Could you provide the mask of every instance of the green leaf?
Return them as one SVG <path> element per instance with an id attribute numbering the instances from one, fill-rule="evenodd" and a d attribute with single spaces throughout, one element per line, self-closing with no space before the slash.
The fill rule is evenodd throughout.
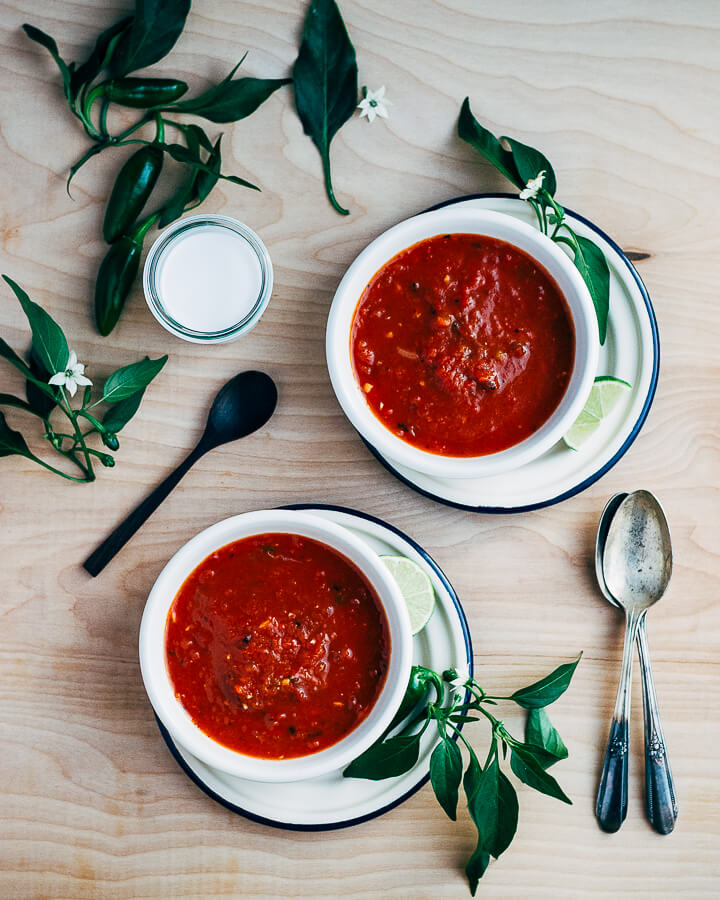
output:
<path id="1" fill-rule="evenodd" d="M 157 227 L 162 228 L 179 218 L 185 211 L 199 205 L 205 200 L 216 184 L 220 176 L 221 160 L 221 153 L 220 146 L 222 135 L 217 138 L 214 146 L 210 145 L 211 151 L 205 163 L 208 169 L 212 170 L 213 174 L 205 170 L 194 169 L 191 177 L 164 206 Z M 186 135 L 192 153 L 199 153 L 199 147 L 195 142 L 195 137 L 192 132 Z"/>
<path id="2" fill-rule="evenodd" d="M 463 779 L 463 785 L 467 800 L 469 804 L 478 787 L 482 773 L 482 769 L 476 757 L 473 752 L 470 756 L 469 764 Z"/>
<path id="3" fill-rule="evenodd" d="M 296 108 L 306 134 L 312 139 L 321 156 L 326 190 L 333 207 L 344 216 L 350 213 L 336 201 L 332 187 L 329 152 L 331 141 L 339 129 L 355 112 L 358 95 L 358 71 L 355 51 L 336 3 L 332 0 L 311 0 L 306 17 L 299 53 L 293 68 L 293 76 Z"/>
<path id="4" fill-rule="evenodd" d="M 247 181 L 236 176 L 229 176 L 215 172 L 210 166 L 202 161 L 197 153 L 194 152 L 189 148 L 177 143 L 172 144 L 160 143 L 159 146 L 175 160 L 190 166 L 209 175 L 255 190 L 260 191 L 259 187 Z"/>
<path id="5" fill-rule="evenodd" d="M 582 652 L 573 663 L 561 665 L 543 679 L 513 693 L 509 698 L 521 706 L 528 709 L 547 706 L 563 694 L 569 685 L 575 670 L 582 656 Z"/>
<path id="6" fill-rule="evenodd" d="M 494 755 L 479 777 L 476 789 L 469 803 L 469 812 L 478 830 L 479 839 L 478 844 L 497 859 L 507 848 L 516 833 L 518 817 L 518 802 L 516 792 L 507 778 L 500 769 L 498 756 Z"/>
<path id="7" fill-rule="evenodd" d="M 27 377 L 32 375 L 32 374 L 26 362 L 0 337 L 0 357 L 5 359 L 18 369 Z"/>
<path id="8" fill-rule="evenodd" d="M 221 162 L 221 154 L 220 147 L 222 135 L 220 135 L 212 147 L 209 155 L 206 161 L 206 167 L 212 171 L 202 170 L 197 171 L 194 181 L 190 199 L 193 205 L 197 205 L 205 200 L 216 184 L 220 176 Z"/>
<path id="9" fill-rule="evenodd" d="M 112 63 L 112 70 L 117 75 L 125 75 L 133 71 L 150 66 L 167 55 L 173 47 L 183 30 L 186 18 L 190 10 L 191 0 L 136 0 L 136 7 L 131 26 L 123 35 L 117 46 Z"/>
<path id="10" fill-rule="evenodd" d="M 49 52 L 56 63 L 62 75 L 64 91 L 67 100 L 71 103 L 72 99 L 71 84 L 72 70 L 60 55 L 55 40 L 47 34 L 34 26 L 25 23 L 22 27 L 26 34 L 30 39 L 44 47 Z"/>
<path id="11" fill-rule="evenodd" d="M 0 393 L 0 406 L 5 406 L 19 409 L 32 414 L 39 415 L 33 407 L 26 401 L 14 395 L 4 393 Z"/>
<path id="12" fill-rule="evenodd" d="M 189 124 L 183 124 L 181 128 L 184 134 L 189 149 L 194 153 L 199 156 L 200 147 L 209 152 L 213 151 L 213 144 L 204 129 L 196 124 L 191 123 Z"/>
<path id="13" fill-rule="evenodd" d="M 75 175 L 85 163 L 94 156 L 98 154 L 111 145 L 108 143 L 96 143 L 90 146 L 87 152 L 71 166 L 66 183 L 66 192 L 70 197 L 70 185 Z"/>
<path id="14" fill-rule="evenodd" d="M 496 753 L 492 759 L 481 772 L 474 792 L 468 806 L 470 815 L 477 828 L 479 837 L 479 845 L 489 851 L 495 845 L 498 828 L 498 787 L 499 765 Z"/>
<path id="15" fill-rule="evenodd" d="M 450 819 L 454 821 L 457 815 L 458 792 L 462 776 L 462 756 L 456 741 L 444 736 L 432 753 L 429 767 L 431 783 L 436 796 L 440 804 Z"/>
<path id="16" fill-rule="evenodd" d="M 467 142 L 472 146 L 509 180 L 519 188 L 523 188 L 526 183 L 519 174 L 512 152 L 504 148 L 499 141 L 493 134 L 478 123 L 470 109 L 469 98 L 466 97 L 462 105 L 458 123 L 458 134 L 461 139 Z"/>
<path id="17" fill-rule="evenodd" d="M 419 758 L 420 734 L 408 736 L 401 735 L 375 744 L 356 759 L 343 771 L 343 776 L 378 780 L 401 775 L 413 768 Z"/>
<path id="18" fill-rule="evenodd" d="M 564 793 L 556 780 L 544 770 L 533 754 L 521 745 L 513 745 L 511 749 L 511 769 L 520 780 L 535 790 L 560 800 L 568 804 L 573 803 Z"/>
<path id="19" fill-rule="evenodd" d="M 138 392 L 144 389 L 157 375 L 166 363 L 168 358 L 165 354 L 162 358 L 152 360 L 147 357 L 140 361 L 121 368 L 114 372 L 105 383 L 103 391 L 102 401 L 110 403 L 116 403 L 131 397 Z"/>
<path id="20" fill-rule="evenodd" d="M 76 96 L 81 87 L 92 82 L 109 65 L 118 42 L 125 31 L 129 29 L 133 16 L 128 16 L 113 25 L 101 33 L 98 37 L 94 48 L 88 59 L 73 72 L 71 78 L 71 93 Z"/>
<path id="21" fill-rule="evenodd" d="M 574 263 L 586 283 L 593 301 L 598 322 L 600 343 L 605 344 L 609 311 L 609 291 L 610 275 L 607 261 L 601 249 L 590 240 L 579 235 L 575 235 L 579 248 L 575 250 Z"/>
<path id="22" fill-rule="evenodd" d="M 31 454 L 23 437 L 20 433 L 10 428 L 5 419 L 4 415 L 0 412 L 0 457 L 15 455 L 20 455 L 30 458 Z"/>
<path id="23" fill-rule="evenodd" d="M 549 161 L 540 151 L 511 138 L 504 136 L 499 139 L 507 143 L 510 148 L 515 166 L 524 186 L 532 179 L 536 178 L 542 170 L 545 174 L 542 186 L 553 197 L 557 189 L 557 183 L 554 171 Z"/>
<path id="24" fill-rule="evenodd" d="M 515 741 L 514 746 L 518 746 L 524 751 L 532 756 L 545 771 L 558 761 L 558 759 L 541 746 L 532 743 Z"/>
<path id="25" fill-rule="evenodd" d="M 4 279 L 14 292 L 22 307 L 28 319 L 33 334 L 33 348 L 41 365 L 48 371 L 54 374 L 65 369 L 69 356 L 69 350 L 65 336 L 60 327 L 44 309 L 30 299 L 24 290 L 6 275 L 2 275 Z"/>
<path id="26" fill-rule="evenodd" d="M 5 359 L 18 369 L 27 380 L 31 382 L 50 397 L 55 397 L 55 391 L 50 385 L 39 380 L 33 373 L 30 368 L 21 357 L 16 354 L 2 338 L 0 338 L 0 357 Z"/>
<path id="27" fill-rule="evenodd" d="M 55 407 L 60 402 L 61 394 L 59 389 L 48 385 L 53 394 L 49 396 L 45 389 L 39 388 L 32 380 L 26 380 L 26 396 L 29 404 L 33 410 L 44 418 L 47 418 Z M 37 352 L 32 347 L 29 359 L 29 367 L 32 373 L 38 380 L 46 385 L 53 373 L 48 372 L 39 359 Z"/>
<path id="28" fill-rule="evenodd" d="M 195 115 L 216 123 L 236 122 L 250 115 L 278 89 L 292 81 L 288 78 L 268 79 L 247 77 L 234 80 L 225 80 L 197 97 L 177 102 L 166 109 L 178 112 Z"/>
<path id="29" fill-rule="evenodd" d="M 488 848 L 493 856 L 497 858 L 508 848 L 514 837 L 517 829 L 519 810 L 518 798 L 515 789 L 505 774 L 498 768 L 498 824 L 494 843 Z"/>
<path id="30" fill-rule="evenodd" d="M 490 862 L 490 854 L 483 848 L 480 841 L 465 867 L 465 872 L 468 879 L 470 892 L 473 897 L 476 895 L 479 880 L 484 874 Z"/>
<path id="31" fill-rule="evenodd" d="M 525 739 L 526 743 L 543 749 L 551 758 L 547 765 L 543 765 L 544 769 L 561 759 L 567 758 L 568 751 L 559 733 L 553 726 L 545 709 L 541 707 L 529 709 L 525 729 Z"/>
<path id="32" fill-rule="evenodd" d="M 102 420 L 103 426 L 109 431 L 117 434 L 132 418 L 138 410 L 144 395 L 146 389 L 142 389 L 124 399 L 112 404 L 105 414 Z"/>

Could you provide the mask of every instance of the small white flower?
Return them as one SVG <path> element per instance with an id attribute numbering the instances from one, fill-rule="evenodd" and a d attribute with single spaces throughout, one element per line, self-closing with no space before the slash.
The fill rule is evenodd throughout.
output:
<path id="1" fill-rule="evenodd" d="M 526 200 L 536 198 L 538 193 L 542 187 L 546 172 L 545 170 L 541 170 L 535 178 L 529 180 L 524 188 L 519 195 L 520 199 Z"/>
<path id="2" fill-rule="evenodd" d="M 78 386 L 91 386 L 93 382 L 84 375 L 85 365 L 78 362 L 76 352 L 70 351 L 67 363 L 65 369 L 53 375 L 49 380 L 49 384 L 55 386 L 65 387 L 73 398 L 76 393 Z"/>
<path id="3" fill-rule="evenodd" d="M 451 688 L 459 693 L 465 686 L 470 677 L 468 670 L 456 670 L 456 677 L 449 681 L 448 683 Z"/>
<path id="4" fill-rule="evenodd" d="M 373 122 L 377 116 L 384 118 L 388 118 L 388 114 L 387 107 L 392 104 L 389 100 L 385 98 L 385 86 L 383 85 L 376 91 L 369 90 L 367 87 L 363 87 L 363 98 L 357 108 L 361 110 L 360 117 L 367 117 L 368 122 Z"/>

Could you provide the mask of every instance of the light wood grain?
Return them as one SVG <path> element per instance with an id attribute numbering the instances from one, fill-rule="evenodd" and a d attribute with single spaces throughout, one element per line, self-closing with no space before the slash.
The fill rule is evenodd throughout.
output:
<path id="1" fill-rule="evenodd" d="M 553 713 L 572 754 L 557 770 L 573 807 L 522 790 L 518 838 L 479 889 L 484 897 L 718 897 L 720 873 L 720 717 L 720 618 L 718 614 L 720 437 L 718 422 L 720 315 L 717 289 L 720 110 L 720 11 L 715 1 L 613 0 L 603 3 L 343 0 L 342 8 L 358 52 L 362 83 L 385 86 L 394 105 L 388 123 L 351 120 L 332 146 L 336 192 L 353 212 L 346 220 L 333 213 L 322 192 L 318 154 L 303 133 L 285 88 L 248 121 L 227 129 L 228 169 L 263 184 L 262 195 L 221 184 L 204 208 L 238 216 L 260 232 L 273 255 L 275 295 L 258 329 L 238 343 L 203 349 L 169 338 L 150 318 L 138 289 L 111 340 L 98 339 L 91 325 L 89 299 L 102 248 L 98 229 L 116 160 L 95 159 L 77 177 L 73 203 L 63 191 L 64 174 L 85 143 L 62 101 L 52 61 L 18 31 L 27 20 L 52 33 L 69 59 L 84 54 L 97 32 L 125 12 L 128 2 L 2 2 L 0 266 L 57 316 L 94 379 L 145 353 L 172 357 L 122 438 L 118 466 L 89 486 L 71 486 L 16 458 L 0 464 L 0 683 L 2 819 L 0 894 L 8 898 L 465 898 L 462 862 L 474 843 L 471 824 L 447 821 L 427 788 L 387 816 L 350 830 L 324 834 L 284 833 L 242 820 L 212 803 L 180 772 L 159 737 L 140 680 L 135 642 L 145 597 L 168 556 L 200 529 L 235 512 L 306 500 L 344 504 L 386 518 L 426 546 L 454 582 L 470 618 L 480 680 L 497 690 L 514 689 L 584 648 L 574 686 Z M 482 121 L 546 150 L 559 175 L 561 200 L 601 224 L 623 247 L 652 253 L 639 267 L 657 309 L 662 342 L 661 386 L 647 424 L 629 453 L 600 483 L 558 507 L 512 517 L 473 516 L 422 499 L 389 476 L 363 448 L 335 402 L 323 361 L 324 322 L 333 291 L 346 266 L 369 239 L 400 218 L 454 195 L 505 186 L 453 133 L 459 104 L 467 93 Z M 681 810 L 676 832 L 668 838 L 653 834 L 642 815 L 642 745 L 639 686 L 635 684 L 630 814 L 620 835 L 603 835 L 594 822 L 593 805 L 621 657 L 621 621 L 597 594 L 591 564 L 594 528 L 609 494 L 638 487 L 654 489 L 668 510 L 677 562 L 670 593 L 650 615 L 650 647 Z M 266 369 L 280 384 L 280 406 L 268 429 L 204 458 L 100 579 L 92 580 L 78 567 L 89 551 L 196 442 L 209 399 L 228 376 L 249 366 Z M 294 59 L 304 2 L 195 2 L 186 33 L 162 70 L 201 85 L 224 74 L 247 48 L 250 74 L 284 76 Z M 2 291 L 0 332 L 12 345 L 27 346 L 26 327 L 16 303 Z M 3 369 L 3 390 L 21 386 Z"/>

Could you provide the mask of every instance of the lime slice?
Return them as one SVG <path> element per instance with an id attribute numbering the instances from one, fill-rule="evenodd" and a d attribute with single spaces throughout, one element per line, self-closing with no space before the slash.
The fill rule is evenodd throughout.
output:
<path id="1" fill-rule="evenodd" d="M 435 605 L 435 593 L 431 582 L 427 574 L 417 564 L 406 557 L 383 555 L 381 558 L 397 583 L 406 603 L 410 620 L 412 635 L 416 634 L 424 628 L 433 613 Z"/>
<path id="2" fill-rule="evenodd" d="M 601 376 L 596 378 L 585 406 L 573 425 L 563 439 L 567 446 L 574 450 L 579 450 L 595 432 L 604 418 L 608 416 L 617 405 L 621 398 L 631 390 L 631 385 L 625 381 L 611 376 Z"/>

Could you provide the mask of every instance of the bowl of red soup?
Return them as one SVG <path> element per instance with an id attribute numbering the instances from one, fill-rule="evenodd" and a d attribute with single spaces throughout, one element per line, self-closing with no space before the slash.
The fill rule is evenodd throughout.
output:
<path id="1" fill-rule="evenodd" d="M 333 388 L 348 418 L 364 438 L 387 459 L 440 478 L 488 476 L 516 468 L 543 454 L 561 438 L 584 407 L 596 373 L 599 349 L 597 321 L 588 288 L 566 252 L 535 228 L 510 216 L 487 210 L 449 207 L 409 218 L 378 237 L 352 263 L 335 293 L 327 325 L 326 352 Z"/>
<path id="2" fill-rule="evenodd" d="M 176 743 L 206 764 L 230 775 L 260 781 L 293 781 L 315 777 L 342 768 L 371 745 L 386 729 L 402 701 L 411 665 L 412 639 L 406 606 L 399 590 L 380 558 L 362 540 L 336 524 L 302 511 L 272 510 L 242 514 L 213 525 L 184 545 L 163 569 L 148 598 L 140 629 L 140 658 L 143 681 L 155 712 Z"/>

